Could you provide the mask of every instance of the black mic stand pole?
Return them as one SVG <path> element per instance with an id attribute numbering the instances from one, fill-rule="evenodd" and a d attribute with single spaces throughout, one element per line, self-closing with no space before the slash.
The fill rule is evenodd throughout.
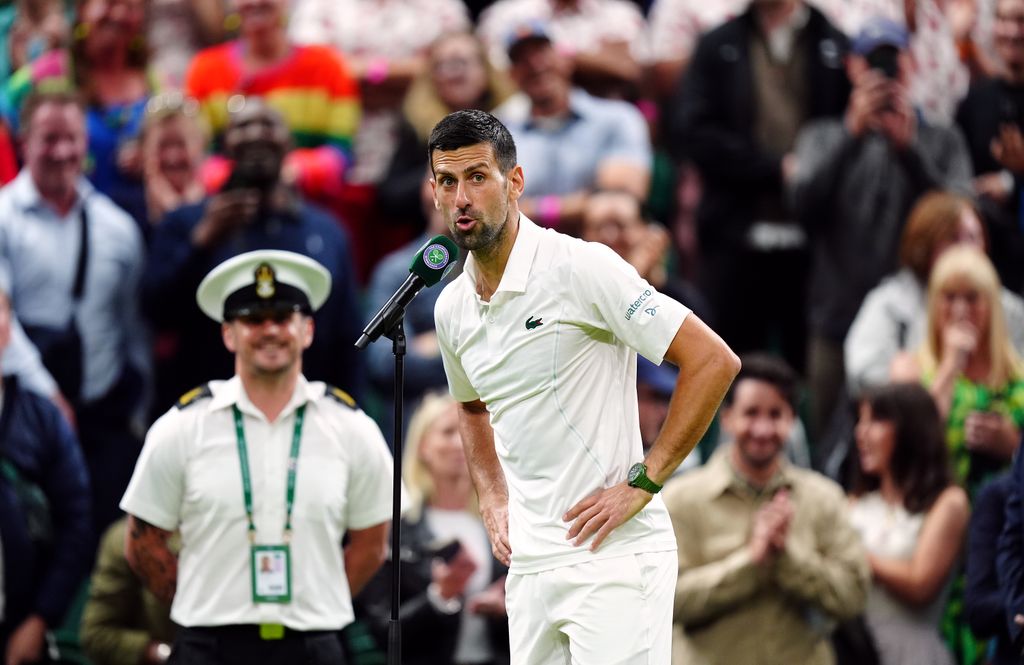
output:
<path id="1" fill-rule="evenodd" d="M 406 352 L 406 340 L 404 332 L 404 312 L 385 336 L 392 340 L 395 362 L 394 385 L 393 501 L 391 532 L 392 591 L 388 639 L 388 665 L 401 665 L 401 626 L 399 618 L 400 599 L 401 523 L 403 427 L 404 375 L 404 359 Z"/>

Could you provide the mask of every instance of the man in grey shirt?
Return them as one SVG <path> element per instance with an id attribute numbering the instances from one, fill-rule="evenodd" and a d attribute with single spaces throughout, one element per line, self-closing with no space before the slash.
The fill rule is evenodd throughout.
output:
<path id="1" fill-rule="evenodd" d="M 834 408 L 844 379 L 842 343 L 865 295 L 887 274 L 897 268 L 897 247 L 906 216 L 919 195 L 936 188 L 969 192 L 971 165 L 962 136 L 954 129 L 927 125 L 908 101 L 908 81 L 912 66 L 907 29 L 885 18 L 870 18 L 852 42 L 846 70 L 854 87 L 844 117 L 812 122 L 799 133 L 796 145 L 796 172 L 790 188 L 795 211 L 811 237 L 812 263 L 809 296 L 810 333 L 807 370 L 810 393 L 816 397 L 811 406 L 811 438 L 818 438 Z"/>

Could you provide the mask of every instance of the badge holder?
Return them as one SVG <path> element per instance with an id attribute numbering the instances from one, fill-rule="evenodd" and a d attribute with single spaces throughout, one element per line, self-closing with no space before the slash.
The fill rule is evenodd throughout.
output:
<path id="1" fill-rule="evenodd" d="M 255 603 L 268 603 L 285 604 L 291 602 L 291 574 L 290 551 L 288 545 L 251 545 L 252 597 Z"/>

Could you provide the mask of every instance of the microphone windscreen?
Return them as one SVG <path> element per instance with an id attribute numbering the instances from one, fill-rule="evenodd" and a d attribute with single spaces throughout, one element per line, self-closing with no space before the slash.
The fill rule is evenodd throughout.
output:
<path id="1" fill-rule="evenodd" d="M 457 260 L 459 253 L 458 248 L 452 240 L 444 235 L 437 235 L 429 240 L 424 246 L 419 249 L 413 259 L 409 269 L 411 273 L 415 274 L 423 280 L 427 287 L 437 284 L 443 277 L 449 266 Z"/>

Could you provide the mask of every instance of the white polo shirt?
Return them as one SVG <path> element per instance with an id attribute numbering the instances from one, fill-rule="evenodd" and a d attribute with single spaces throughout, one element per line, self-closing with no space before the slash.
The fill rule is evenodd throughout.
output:
<path id="1" fill-rule="evenodd" d="M 623 481 L 631 464 L 643 460 L 636 392 L 636 352 L 659 364 L 689 310 L 679 303 L 659 293 L 611 249 L 541 228 L 521 214 L 518 234 L 500 283 L 489 303 L 476 295 L 477 268 L 471 254 L 463 274 L 444 289 L 435 308 L 436 327 L 451 392 L 458 401 L 482 400 L 487 406 L 495 436 L 495 447 L 508 483 L 512 573 L 537 572 L 590 559 L 676 549 L 668 512 L 658 494 L 637 516 L 611 533 L 596 553 L 589 552 L 589 542 L 575 547 L 565 538 L 569 526 L 560 518 L 572 505 L 597 490 Z"/>
<path id="2" fill-rule="evenodd" d="M 354 619 L 341 545 L 345 530 L 367 528 L 390 520 L 392 503 L 392 457 L 378 428 L 366 414 L 326 394 L 325 384 L 300 379 L 290 403 L 272 424 L 249 400 L 238 377 L 208 384 L 212 394 L 168 411 L 152 426 L 120 508 L 164 530 L 180 529 L 182 542 L 177 587 L 170 618 L 183 627 L 279 623 L 296 630 L 335 630 L 345 626 Z M 250 467 L 257 544 L 281 544 L 284 529 L 287 469 L 297 407 L 307 403 L 297 469 L 291 545 L 292 599 L 289 604 L 253 603 L 248 536 L 239 458 L 232 409 L 235 403 L 242 412 Z"/>

